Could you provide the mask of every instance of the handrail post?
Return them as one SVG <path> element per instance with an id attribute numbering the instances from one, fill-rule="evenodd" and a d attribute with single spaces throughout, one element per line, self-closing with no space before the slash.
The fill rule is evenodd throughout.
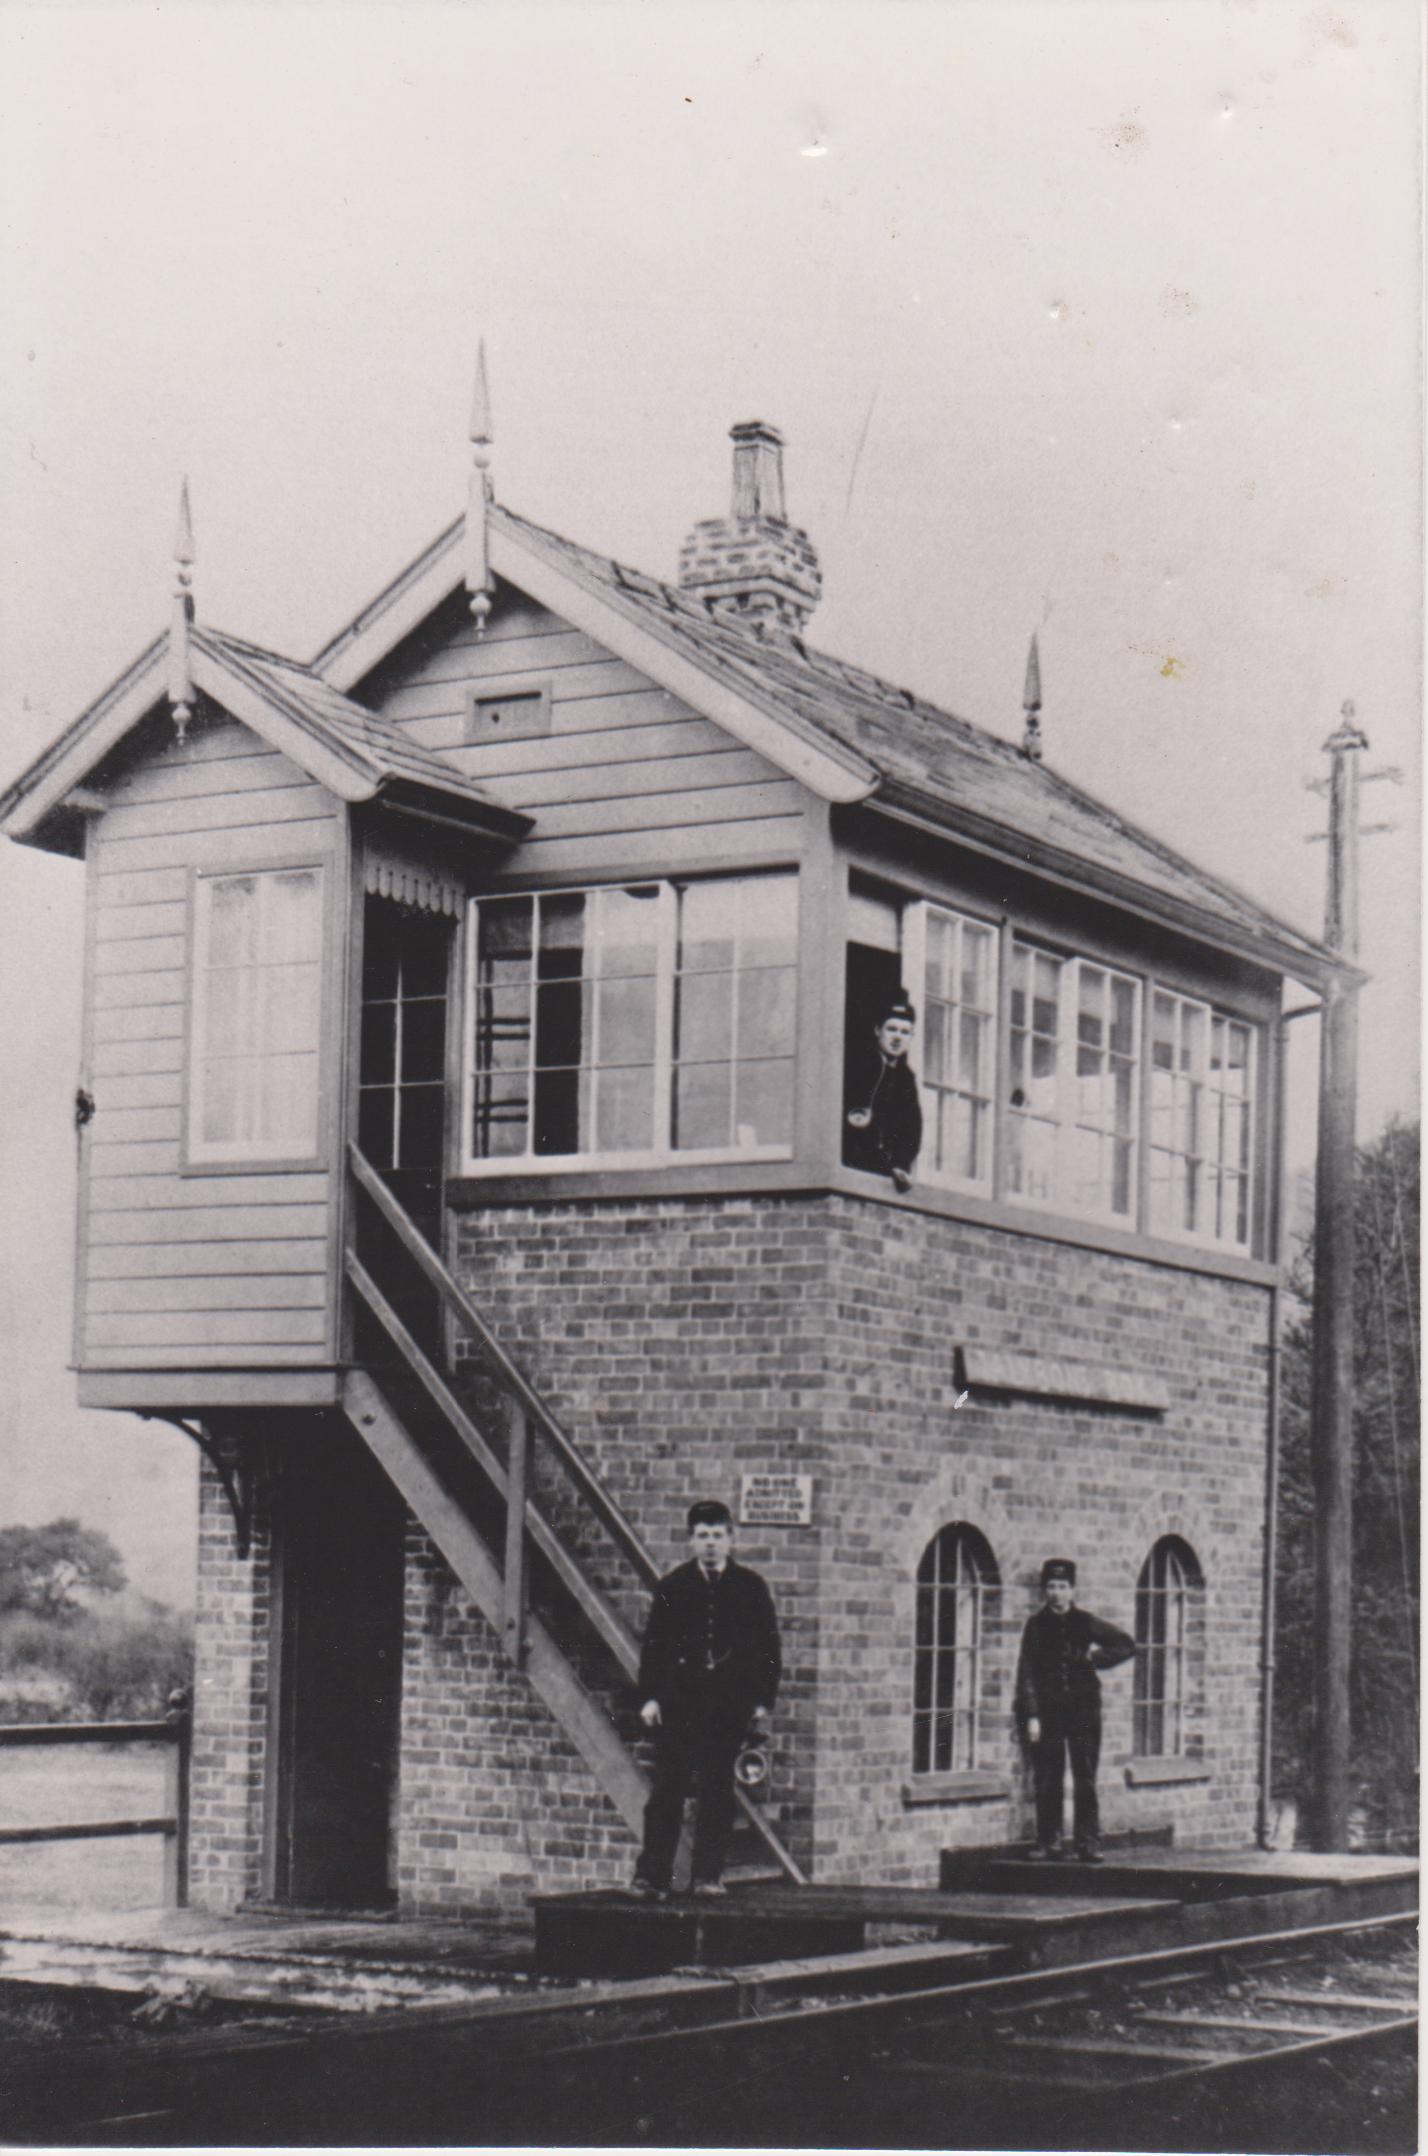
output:
<path id="1" fill-rule="evenodd" d="M 165 1906 L 182 1908 L 188 1905 L 189 1830 L 192 1738 L 192 1704 L 189 1692 L 179 1687 L 168 1696 L 165 1719 L 173 1732 L 165 1763 L 165 1808 L 171 1822 L 164 1834 L 163 1878 Z"/>
<path id="2" fill-rule="evenodd" d="M 526 1654 L 526 1604 L 527 1592 L 525 1520 L 531 1441 L 531 1423 L 522 1402 L 509 1392 L 503 1398 L 508 1437 L 504 1582 L 505 1592 L 505 1644 L 511 1660 L 518 1668 L 524 1665 Z"/>

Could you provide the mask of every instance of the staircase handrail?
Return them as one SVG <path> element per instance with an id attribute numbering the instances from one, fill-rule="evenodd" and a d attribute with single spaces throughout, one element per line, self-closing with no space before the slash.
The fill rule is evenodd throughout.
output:
<path id="1" fill-rule="evenodd" d="M 512 1360 L 469 1297 L 354 1142 L 349 1141 L 349 1155 L 355 1179 L 411 1257 L 457 1318 L 473 1333 L 503 1381 L 542 1430 L 578 1488 L 639 1573 L 643 1586 L 654 1587 L 662 1573 L 634 1526 L 558 1422 L 548 1405 Z"/>

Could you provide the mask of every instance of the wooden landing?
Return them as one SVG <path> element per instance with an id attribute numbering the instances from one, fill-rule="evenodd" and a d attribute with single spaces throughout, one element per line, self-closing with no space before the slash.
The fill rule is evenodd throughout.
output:
<path id="1" fill-rule="evenodd" d="M 1117 1951 L 1161 1911 L 1172 1911 L 1177 1904 L 1140 1897 L 960 1891 L 896 1887 L 760 1885 L 734 1888 L 722 1902 L 679 1898 L 654 1904 L 613 1889 L 535 1899 L 536 1967 L 544 1975 L 585 1976 L 648 1975 L 686 1965 L 712 1966 L 852 1954 L 867 1951 L 870 1925 L 920 1929 L 943 1943 L 960 1944 L 970 1955 L 978 1946 L 1035 1948 L 1037 1957 L 1070 1958 L 1070 1944 L 1094 1934 L 1105 1952 Z"/>
<path id="2" fill-rule="evenodd" d="M 1197 1850 L 1193 1848 L 1147 1847 L 1108 1851 L 1104 1862 L 1095 1868 L 1078 1862 L 1028 1863 L 1021 1851 L 948 1851 L 942 1855 L 940 1874 L 942 1887 L 1077 1896 L 1089 1891 L 1127 1897 L 1166 1898 L 1193 1903 L 1312 1890 L 1337 1892 L 1366 1913 L 1384 1913 L 1416 1907 L 1418 1864 L 1413 1858 L 1299 1851 Z"/>

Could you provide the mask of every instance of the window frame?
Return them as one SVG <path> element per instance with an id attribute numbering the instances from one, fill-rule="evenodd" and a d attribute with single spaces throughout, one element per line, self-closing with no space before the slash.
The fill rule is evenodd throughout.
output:
<path id="1" fill-rule="evenodd" d="M 189 870 L 181 1125 L 180 1173 L 186 1176 L 266 1174 L 320 1170 L 328 1165 L 333 1104 L 327 1094 L 332 983 L 332 907 L 328 859 L 307 857 L 250 865 L 223 865 Z M 205 976 L 211 906 L 210 892 L 223 881 L 266 880 L 301 872 L 317 877 L 318 915 L 315 964 L 317 969 L 317 1035 L 315 1045 L 313 1143 L 312 1148 L 237 1149 L 227 1141 L 202 1142 L 197 1136 L 206 1093 L 202 1077 L 208 1012 L 199 987 Z"/>
<path id="2" fill-rule="evenodd" d="M 1198 1757 L 1187 1736 L 1187 1721 L 1198 1700 L 1192 1666 L 1197 1619 L 1203 1624 L 1206 1591 L 1203 1570 L 1192 1547 L 1179 1535 L 1167 1534 L 1156 1539 L 1136 1576 L 1134 1632 L 1136 1649 L 1132 1688 L 1132 1761 L 1184 1761 Z M 1150 1690 L 1152 1652 L 1165 1656 L 1160 1690 Z M 1163 1637 L 1154 1637 L 1154 1611 L 1163 1612 Z M 1150 1743 L 1151 1717 L 1159 1717 L 1159 1742 Z M 1166 1741 L 1171 1716 L 1174 1720 L 1173 1739 Z"/>
<path id="3" fill-rule="evenodd" d="M 989 1670 L 988 1648 L 995 1629 L 991 1599 L 1001 1593 L 1002 1581 L 994 1550 L 985 1534 L 968 1520 L 956 1519 L 944 1522 L 925 1543 L 913 1575 L 913 1607 L 910 1790 L 946 1783 L 951 1777 L 980 1776 L 989 1765 L 983 1727 L 983 1697 Z M 974 1638 L 964 1649 L 955 1638 L 948 1646 L 940 1640 L 937 1616 L 941 1594 L 949 1585 L 956 1593 L 963 1563 L 971 1573 Z M 952 1685 L 947 1715 L 952 1723 L 948 1758 L 944 1763 L 937 1756 L 939 1669 L 944 1654 L 952 1658 Z M 927 1592 L 934 1598 L 931 1638 L 925 1646 L 921 1638 L 922 1597 Z M 942 1547 L 951 1537 L 959 1568 L 951 1579 L 942 1577 Z M 924 1656 L 929 1657 L 928 1705 L 919 1705 L 919 1678 Z M 965 1723 L 968 1741 L 966 1758 L 958 1758 L 958 1728 Z M 965 1669 L 967 1704 L 963 1705 L 957 1677 Z M 926 1730 L 926 1762 L 919 1765 L 920 1739 Z M 932 1577 L 925 1583 L 921 1574 L 931 1558 Z M 977 1561 L 979 1552 L 985 1557 L 985 1569 Z"/>
<path id="4" fill-rule="evenodd" d="M 974 1194 L 989 1199 L 995 1195 L 998 1178 L 998 1091 L 1002 1058 L 1002 1035 L 1000 923 L 994 919 L 922 897 L 908 896 L 899 908 L 899 951 L 904 980 L 919 1015 L 907 1058 L 917 1082 L 924 1126 L 924 1153 L 944 1096 L 976 1100 L 984 1111 L 985 1174 L 973 1177 L 960 1176 L 944 1168 L 935 1168 L 918 1176 L 932 1187 Z M 929 926 L 934 918 L 956 925 L 959 952 L 965 928 L 987 934 L 990 1008 L 976 1014 L 985 1020 L 983 1043 L 986 1094 L 969 1094 L 960 1084 L 937 1085 L 924 1076 L 929 998 L 927 967 Z M 965 1007 L 960 997 L 945 1006 L 960 1018 Z"/>
<path id="5" fill-rule="evenodd" d="M 1158 978 L 1150 981 L 1143 1026 L 1147 1022 L 1145 1208 L 1147 1233 L 1169 1240 L 1249 1258 L 1254 1251 L 1262 1140 L 1260 1104 L 1262 1025 L 1199 996 L 1192 995 Z M 1211 1046 L 1216 1025 L 1241 1027 L 1248 1041 L 1243 1106 L 1248 1132 L 1247 1159 L 1243 1177 L 1245 1189 L 1245 1236 L 1223 1235 L 1213 1228 L 1187 1227 L 1156 1219 L 1154 1163 L 1159 1155 L 1181 1162 L 1196 1161 L 1208 1184 L 1213 1177 L 1215 1212 L 1219 1212 L 1225 1186 L 1239 1175 L 1203 1151 L 1193 1155 L 1154 1142 L 1155 1002 L 1162 995 L 1175 1005 L 1177 1031 L 1187 1010 L 1199 1013 L 1204 1021 L 1199 1073 L 1191 1077 L 1202 1093 L 1221 1103 L 1227 1098 L 1224 1087 L 1211 1085 Z M 1180 1074 L 1173 1070 L 1168 1075 L 1178 1081 Z"/>
<path id="6" fill-rule="evenodd" d="M 676 1148 L 672 1144 L 675 1078 L 680 1065 L 674 1050 L 677 994 L 679 893 L 693 887 L 782 879 L 794 885 L 793 957 L 787 969 L 796 988 L 799 974 L 802 880 L 798 868 L 779 865 L 724 875 L 627 877 L 524 889 L 495 889 L 470 895 L 465 909 L 460 1032 L 461 1074 L 456 1176 L 485 1181 L 516 1176 L 550 1176 L 790 1161 L 795 1157 L 796 1129 L 786 1144 Z M 531 1150 L 535 1115 L 527 1116 L 526 1150 L 483 1159 L 470 1151 L 475 1103 L 480 906 L 527 899 L 537 911 L 541 903 L 558 898 L 590 898 L 601 892 L 652 889 L 658 893 L 652 1074 L 655 1144 L 649 1148 L 538 1154 Z M 792 1067 L 791 1127 L 797 1119 L 798 1041 L 796 1028 L 786 1059 Z M 736 964 L 731 970 L 735 979 L 742 969 Z"/>
<path id="7" fill-rule="evenodd" d="M 1153 984 L 1144 973 L 1081 949 L 1057 945 L 1011 926 L 1006 1004 L 1002 1019 L 1006 1064 L 1006 1099 L 999 1127 L 1003 1138 L 1003 1159 L 999 1164 L 998 1191 L 1010 1207 L 1136 1232 L 1141 1222 L 1145 1151 L 1141 1126 L 1145 1073 L 1145 1011 Z M 1123 1140 L 1105 1126 L 1086 1124 L 1080 1117 L 1076 1095 L 1081 980 L 1085 968 L 1104 975 L 1108 984 L 1120 981 L 1130 986 L 1134 998 L 1133 1051 L 1128 1060 L 1132 1076 L 1128 1131 Z M 1033 963 L 1040 956 L 1058 965 L 1056 1063 L 1053 1117 L 1013 1104 L 1013 1014 L 1017 957 L 1024 951 Z M 1078 1131 L 1129 1146 L 1129 1208 L 1076 1203 L 1071 1187 L 1073 1181 L 1072 1146 Z M 1020 1121 L 1052 1126 L 1053 1192 L 1047 1198 L 1014 1189 L 1012 1182 L 1013 1135 Z M 1033 1011 L 1028 1007 L 1023 1031 L 1028 1043 L 1034 1038 Z M 1109 1061 L 1111 1054 L 1109 1028 L 1100 1052 Z M 1027 990 L 1029 1005 L 1034 1004 L 1034 981 Z"/>

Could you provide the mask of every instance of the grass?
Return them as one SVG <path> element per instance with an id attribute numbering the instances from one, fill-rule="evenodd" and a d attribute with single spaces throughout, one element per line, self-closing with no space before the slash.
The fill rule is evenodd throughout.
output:
<path id="1" fill-rule="evenodd" d="M 166 1810 L 164 1746 L 83 1746 L 0 1748 L 0 1827 L 71 1824 L 95 1820 L 161 1816 Z M 26 1912 L 48 1915 L 156 1907 L 162 1900 L 163 1839 L 157 1836 L 0 1846 L 0 1926 L 13 1929 Z"/>

